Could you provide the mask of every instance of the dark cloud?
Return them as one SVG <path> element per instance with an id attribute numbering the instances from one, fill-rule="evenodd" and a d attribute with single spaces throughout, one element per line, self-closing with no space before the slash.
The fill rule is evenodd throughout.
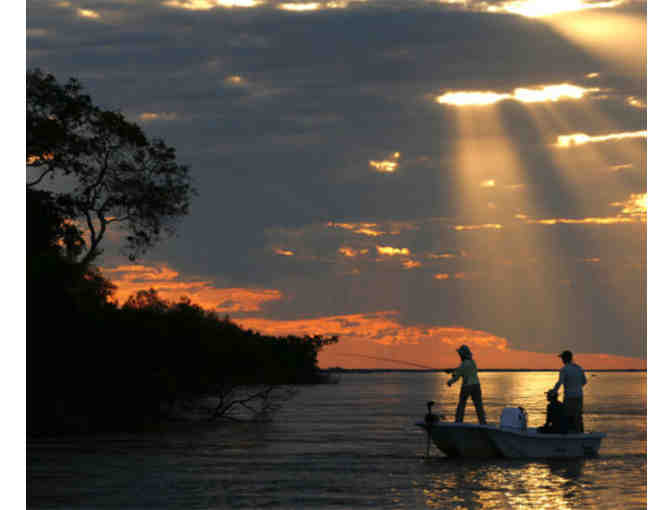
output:
<path id="1" fill-rule="evenodd" d="M 163 261 L 185 274 L 208 274 L 216 284 L 278 288 L 292 299 L 268 304 L 266 314 L 283 318 L 399 310 L 407 323 L 456 324 L 506 337 L 517 347 L 551 352 L 561 345 L 624 355 L 641 355 L 641 266 L 635 266 L 641 249 L 640 225 L 539 225 L 516 219 L 516 213 L 531 219 L 609 217 L 620 214 L 614 203 L 645 190 L 644 139 L 602 145 L 597 158 L 588 146 L 559 151 L 551 146 L 566 130 L 596 135 L 645 129 L 645 111 L 627 104 L 627 97 L 643 98 L 641 83 L 607 65 L 542 21 L 508 14 L 480 12 L 479 3 L 387 2 L 352 3 L 348 8 L 295 13 L 267 7 L 194 11 L 167 7 L 159 1 L 128 2 L 103 0 L 59 6 L 56 1 L 28 1 L 27 66 L 43 68 L 64 82 L 69 76 L 80 78 L 98 105 L 120 109 L 152 135 L 164 138 L 191 167 L 200 193 L 177 238 L 164 242 L 145 261 Z M 461 116 L 455 107 L 437 104 L 436 97 L 448 90 L 489 90 L 503 93 L 549 83 L 570 83 L 602 90 L 580 103 L 553 102 L 551 115 L 509 99 L 496 106 L 498 118 L 520 163 L 519 174 L 493 168 L 494 187 L 474 188 L 471 197 L 463 195 L 464 173 L 456 164 Z M 330 221 L 390 222 L 414 222 L 415 228 L 374 239 L 324 226 Z M 376 262 L 375 245 L 406 246 L 420 266 L 405 269 L 402 258 Z M 387 174 L 374 171 L 368 161 L 384 159 L 399 151 L 397 171 Z M 357 261 L 347 261 L 337 252 L 342 245 L 370 250 Z M 455 224 L 496 224 L 501 230 L 455 231 Z M 470 253 L 444 260 L 428 259 L 427 253 Z M 619 12 L 641 14 L 642 4 L 629 2 Z M 78 7 L 98 12 L 97 19 L 78 17 Z M 274 254 L 274 245 L 297 251 L 293 257 Z M 454 276 L 445 281 L 433 277 L 441 271 Z M 618 172 L 608 170 L 613 165 L 631 165 Z M 600 263 L 576 262 L 599 257 Z"/>

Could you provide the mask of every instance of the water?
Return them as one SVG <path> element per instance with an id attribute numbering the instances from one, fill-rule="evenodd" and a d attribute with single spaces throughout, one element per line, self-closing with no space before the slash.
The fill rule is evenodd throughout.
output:
<path id="1" fill-rule="evenodd" d="M 305 387 L 278 412 L 271 423 L 233 425 L 221 423 L 162 433 L 43 440 L 29 443 L 27 453 L 28 508 L 164 509 L 173 508 L 444 508 L 477 509 L 629 509 L 646 508 L 646 373 L 589 373 L 584 405 L 585 430 L 607 432 L 599 457 L 582 460 L 529 461 L 449 459 L 432 445 L 430 460 L 425 459 L 425 432 L 412 424 L 424 416 L 426 400 L 436 400 L 434 412 L 453 415 L 459 388 L 445 386 L 448 375 L 433 373 L 343 374 L 340 384 Z M 555 373 L 480 373 L 488 419 L 496 422 L 503 407 L 519 404 L 527 410 L 530 427 L 544 423 L 545 392 L 557 380 Z M 470 401 L 464 420 L 476 423 L 475 412 Z"/>

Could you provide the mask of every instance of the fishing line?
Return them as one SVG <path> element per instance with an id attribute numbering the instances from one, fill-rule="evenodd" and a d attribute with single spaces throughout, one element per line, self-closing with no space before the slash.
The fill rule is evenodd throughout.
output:
<path id="1" fill-rule="evenodd" d="M 404 364 L 406 365 L 413 366 L 426 369 L 435 370 L 445 370 L 434 367 L 431 367 L 417 363 L 409 362 L 395 359 L 380 357 L 358 354 L 350 354 L 340 353 L 339 356 L 344 356 L 365 358 L 374 360 L 385 361 Z"/>

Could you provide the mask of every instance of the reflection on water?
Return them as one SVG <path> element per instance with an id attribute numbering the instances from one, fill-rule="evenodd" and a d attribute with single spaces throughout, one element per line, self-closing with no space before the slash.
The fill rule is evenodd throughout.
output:
<path id="1" fill-rule="evenodd" d="M 592 484 L 590 477 L 582 477 L 583 460 L 556 461 L 551 463 L 541 462 L 508 461 L 501 460 L 475 463 L 454 471 L 452 464 L 448 471 L 441 470 L 430 477 L 428 486 L 423 491 L 426 507 L 451 508 L 459 507 L 489 509 L 513 508 L 524 509 L 559 509 L 582 508 L 590 499 L 585 488 L 589 491 Z"/>
<path id="2" fill-rule="evenodd" d="M 437 401 L 435 412 L 453 417 L 458 392 L 445 386 L 448 375 L 432 373 L 380 373 L 376 374 L 344 374 L 340 384 L 306 387 L 279 412 L 272 423 L 253 425 L 208 424 L 195 430 L 172 430 L 144 436 L 119 435 L 106 437 L 44 440 L 28 444 L 28 504 L 30 508 L 106 509 L 137 508 L 396 508 L 525 509 L 637 509 L 646 507 L 646 375 L 625 373 L 603 374 L 589 378 L 586 395 L 586 427 L 608 433 L 598 457 L 582 460 L 533 461 L 450 459 L 433 447 L 425 460 L 425 433 L 413 424 L 426 413 L 426 400 Z M 545 392 L 555 381 L 556 373 L 481 373 L 487 415 L 496 421 L 503 406 L 520 405 L 527 408 L 531 427 L 544 422 Z M 467 408 L 465 422 L 477 422 L 473 406 Z"/>

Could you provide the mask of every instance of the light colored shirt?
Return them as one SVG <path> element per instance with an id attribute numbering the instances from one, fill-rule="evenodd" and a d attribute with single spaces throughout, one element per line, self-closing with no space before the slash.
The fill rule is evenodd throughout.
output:
<path id="1" fill-rule="evenodd" d="M 458 367 L 453 371 L 453 375 L 449 382 L 452 383 L 456 381 L 461 377 L 463 378 L 462 385 L 467 385 L 480 384 L 477 373 L 477 368 L 475 362 L 470 359 L 462 361 L 459 367 Z"/>
<path id="2" fill-rule="evenodd" d="M 557 382 L 554 387 L 555 392 L 562 384 L 564 387 L 564 397 L 583 397 L 583 387 L 587 382 L 584 371 L 579 365 L 572 363 L 568 363 L 560 370 L 558 382 Z"/>

